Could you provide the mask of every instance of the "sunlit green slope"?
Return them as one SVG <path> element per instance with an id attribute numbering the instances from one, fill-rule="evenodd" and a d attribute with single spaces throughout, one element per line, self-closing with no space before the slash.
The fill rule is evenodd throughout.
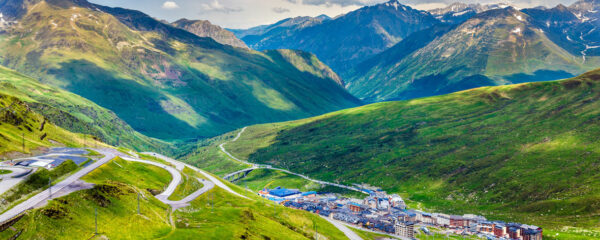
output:
<path id="1" fill-rule="evenodd" d="M 72 132 L 84 133 L 95 137 L 104 142 L 114 145 L 119 145 L 140 150 L 158 149 L 169 150 L 169 145 L 165 143 L 145 136 L 135 131 L 126 123 L 120 119 L 112 112 L 86 99 L 58 88 L 43 84 L 36 80 L 17 72 L 5 68 L 0 66 L 0 93 L 16 97 L 26 102 L 29 107 L 45 117 L 47 119 L 57 125 Z"/>
<path id="2" fill-rule="evenodd" d="M 379 103 L 333 113 L 314 118 L 277 124 L 250 126 L 238 141 L 227 144 L 227 150 L 240 158 L 285 168 L 320 179 L 348 183 L 368 183 L 393 192 L 406 193 L 408 199 L 424 203 L 425 207 L 459 213 L 473 212 L 508 220 L 512 220 L 552 227 L 574 226 L 598 229 L 597 221 L 592 221 L 598 212 L 599 196 L 600 122 L 600 71 L 596 70 L 576 78 L 560 81 L 480 88 L 447 95 L 404 101 Z"/>

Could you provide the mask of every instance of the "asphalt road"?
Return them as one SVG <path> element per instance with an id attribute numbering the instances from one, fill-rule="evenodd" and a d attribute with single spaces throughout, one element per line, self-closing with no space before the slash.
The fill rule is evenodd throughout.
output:
<path id="1" fill-rule="evenodd" d="M 25 180 L 27 175 L 21 177 L 15 178 L 14 177 L 19 175 L 24 174 L 31 170 L 31 169 L 15 167 L 0 167 L 1 170 L 7 170 L 12 171 L 12 172 L 8 174 L 0 175 L 0 195 L 1 195 L 9 190 L 24 180 Z"/>
<path id="2" fill-rule="evenodd" d="M 161 193 L 155 196 L 159 200 L 166 203 L 168 197 L 172 195 L 182 180 L 182 177 L 179 171 L 172 167 L 166 165 L 151 161 L 138 159 L 127 156 L 121 155 L 119 157 L 124 160 L 133 162 L 137 162 L 146 164 L 151 165 L 162 168 L 168 171 L 172 175 L 172 179 L 166 189 Z"/>
<path id="3" fill-rule="evenodd" d="M 181 200 L 177 201 L 167 200 L 174 192 L 182 180 L 181 173 L 176 169 L 170 166 L 151 161 L 144 160 L 131 157 L 113 149 L 93 149 L 105 157 L 87 166 L 51 187 L 51 191 L 55 193 L 67 188 L 82 177 L 88 174 L 94 170 L 118 156 L 124 160 L 129 161 L 142 163 L 163 168 L 169 172 L 173 177 L 167 188 L 161 193 L 155 197 L 162 202 L 171 206 L 175 209 L 187 206 L 192 201 L 201 195 L 212 189 L 215 185 L 212 181 L 201 179 L 197 179 L 205 185 L 200 189 Z M 0 215 L 0 222 L 7 221 L 25 211 L 41 205 L 50 198 L 50 190 L 47 189 L 12 208 Z M 192 169 L 199 172 L 214 181 L 218 181 L 217 185 L 222 185 L 230 191 L 237 195 L 241 196 L 230 189 L 217 179 L 194 167 L 188 166 Z M 177 168 L 182 170 L 186 164 L 167 158 L 170 163 L 174 164 Z M 5 181 L 3 181 L 1 186 L 5 186 Z"/>
<path id="4" fill-rule="evenodd" d="M 58 183 L 51 187 L 52 192 L 57 192 L 61 190 L 76 181 L 104 164 L 108 162 L 116 156 L 116 150 L 110 149 L 94 149 L 105 157 L 87 166 Z M 35 206 L 48 199 L 50 195 L 50 189 L 46 189 L 5 212 L 0 215 L 0 222 L 3 222 L 9 220 L 14 217 L 27 210 L 34 208 Z"/>
<path id="5" fill-rule="evenodd" d="M 173 179 L 169 184 L 165 191 L 155 196 L 159 200 L 164 203 L 170 205 L 174 210 L 180 208 L 184 207 L 189 206 L 189 203 L 201 195 L 212 189 L 216 185 L 211 181 L 202 179 L 198 179 L 202 184 L 203 182 L 203 187 L 195 192 L 180 200 L 176 201 L 169 200 L 168 198 L 173 194 L 177 187 L 182 181 L 182 177 L 180 171 L 184 171 L 183 170 L 186 165 L 176 160 L 170 159 L 170 161 L 164 160 L 176 166 L 175 168 L 156 162 L 138 159 L 127 156 L 122 155 L 121 158 L 127 161 L 139 162 L 163 168 L 167 170 L 172 175 Z M 152 153 L 145 153 L 157 157 L 162 159 L 158 154 Z M 159 155 L 165 158 L 167 158 L 161 155 Z"/>
<path id="6" fill-rule="evenodd" d="M 186 166 L 195 171 L 203 175 L 210 181 L 221 188 L 235 195 L 243 198 L 248 199 L 247 197 L 240 194 L 234 191 L 218 179 L 200 169 L 186 163 L 183 163 L 163 155 L 151 152 L 146 152 L 142 154 L 145 154 L 150 155 L 161 159 L 170 163 L 174 165 L 178 168 L 181 167 L 181 169 Z"/>
<path id="7" fill-rule="evenodd" d="M 351 240 L 362 240 L 362 238 L 356 234 L 356 233 L 340 222 L 337 221 L 329 218 L 319 215 L 320 216 L 324 219 L 328 221 L 337 228 L 341 231 Z"/>

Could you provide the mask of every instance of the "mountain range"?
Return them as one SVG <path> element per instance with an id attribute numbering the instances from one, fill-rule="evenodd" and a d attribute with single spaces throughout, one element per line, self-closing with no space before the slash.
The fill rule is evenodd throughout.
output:
<path id="1" fill-rule="evenodd" d="M 289 49 L 297 49 L 314 53 L 334 70 L 342 76 L 356 64 L 392 46 L 416 31 L 423 30 L 440 22 L 430 14 L 401 4 L 397 0 L 393 0 L 387 3 L 364 7 L 333 19 L 322 17 L 313 18 L 303 17 L 283 20 L 271 26 L 263 26 L 246 30 L 232 30 L 238 37 L 247 43 L 249 47 L 257 50 L 278 49 L 282 48 Z"/>
<path id="2" fill-rule="evenodd" d="M 173 26 L 183 29 L 187 31 L 195 34 L 200 37 L 208 37 L 222 44 L 237 47 L 244 48 L 248 48 L 245 43 L 236 37 L 233 33 L 218 26 L 213 24 L 206 20 L 195 20 L 181 19 L 172 23 Z"/>
<path id="3" fill-rule="evenodd" d="M 332 19 L 296 18 L 297 25 L 289 19 L 270 25 L 244 30 L 237 30 L 233 32 L 252 48 L 259 49 L 288 48 L 305 50 L 313 53 L 341 75 L 350 93 L 368 102 L 414 98 L 442 94 L 482 86 L 510 84 L 522 81 L 538 81 L 555 80 L 571 77 L 596 68 L 598 61 L 598 42 L 600 38 L 596 33 L 598 4 L 591 0 L 582 0 L 568 7 L 562 5 L 552 8 L 542 7 L 518 10 L 506 4 L 474 4 L 456 3 L 443 8 L 426 11 L 418 11 L 393 0 L 388 2 L 359 9 Z M 285 23 L 287 27 L 283 30 L 278 26 Z"/>
<path id="4" fill-rule="evenodd" d="M 278 50 L 259 52 L 220 44 L 210 38 L 205 38 L 161 22 L 141 12 L 126 9 L 105 7 L 82 0 L 1 0 L 0 7 L 3 18 L 16 24 L 4 28 L 0 34 L 0 63 L 6 66 L 36 78 L 47 84 L 68 90 L 112 111 L 136 130 L 150 137 L 173 140 L 190 139 L 219 134 L 248 124 L 264 122 L 296 119 L 347 107 L 356 106 L 360 102 L 344 90 L 337 75 L 313 55 L 299 51 Z"/>
<path id="5" fill-rule="evenodd" d="M 455 25 L 447 32 L 423 38 L 418 35 L 409 37 L 405 41 L 428 43 L 416 50 L 412 44 L 401 43 L 374 57 L 371 64 L 358 67 L 356 77 L 347 80 L 349 91 L 359 97 L 372 101 L 378 101 L 396 99 L 408 99 L 448 93 L 483 86 L 501 85 L 524 82 L 552 80 L 567 78 L 598 66 L 591 59 L 583 63 L 580 56 L 573 55 L 549 39 L 543 30 L 534 24 L 531 17 L 511 7 L 486 11 L 478 14 L 459 25 Z M 414 40 L 410 37 L 420 38 Z"/>

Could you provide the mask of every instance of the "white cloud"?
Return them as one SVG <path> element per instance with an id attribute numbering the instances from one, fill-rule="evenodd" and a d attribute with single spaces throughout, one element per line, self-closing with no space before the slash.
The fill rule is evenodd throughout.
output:
<path id="1" fill-rule="evenodd" d="M 281 7 L 275 7 L 271 9 L 273 10 L 273 12 L 281 14 L 281 13 L 285 13 L 290 12 L 290 9 Z"/>
<path id="2" fill-rule="evenodd" d="M 170 1 L 166 1 L 162 4 L 162 8 L 165 9 L 175 9 L 179 8 L 179 7 L 176 2 Z"/>
<path id="3" fill-rule="evenodd" d="M 208 4 L 204 3 L 200 5 L 202 10 L 206 12 L 219 12 L 226 13 L 239 12 L 243 10 L 242 8 L 236 7 L 227 7 L 223 5 L 217 0 L 213 0 L 212 2 Z"/>
<path id="4" fill-rule="evenodd" d="M 331 6 L 336 5 L 344 7 L 349 6 L 359 6 L 370 5 L 387 1 L 388 0 L 284 0 L 294 4 L 301 3 L 306 5 L 327 6 Z"/>

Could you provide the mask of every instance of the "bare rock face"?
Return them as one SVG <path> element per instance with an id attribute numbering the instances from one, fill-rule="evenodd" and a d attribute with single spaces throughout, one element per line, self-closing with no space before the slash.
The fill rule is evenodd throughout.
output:
<path id="1" fill-rule="evenodd" d="M 233 33 L 218 26 L 213 24 L 206 20 L 195 20 L 181 19 L 171 24 L 174 26 L 195 34 L 201 37 L 209 37 L 222 44 L 248 49 L 245 43 L 236 37 Z"/>

